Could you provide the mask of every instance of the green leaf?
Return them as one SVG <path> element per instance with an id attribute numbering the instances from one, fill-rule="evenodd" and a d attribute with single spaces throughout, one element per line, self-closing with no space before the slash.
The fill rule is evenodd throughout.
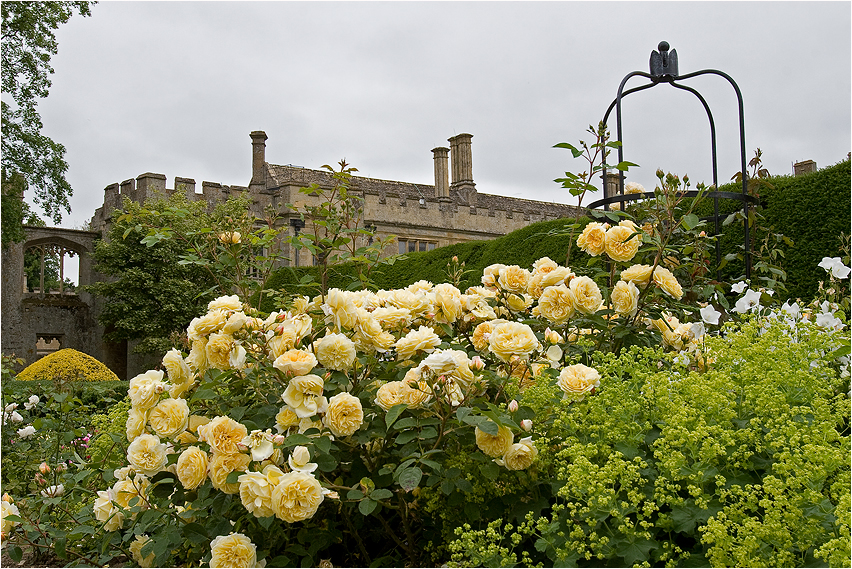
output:
<path id="1" fill-rule="evenodd" d="M 328 437 L 322 436 L 324 437 L 318 437 L 313 439 L 313 442 L 316 448 L 322 452 L 328 454 L 331 448 L 331 441 Z"/>
<path id="2" fill-rule="evenodd" d="M 618 163 L 618 164 L 614 166 L 617 170 L 624 171 L 628 171 L 629 167 L 638 167 L 638 164 L 633 163 L 628 161 L 623 161 Z"/>
<path id="3" fill-rule="evenodd" d="M 392 497 L 393 493 L 387 489 L 382 488 L 374 490 L 370 495 L 370 498 L 374 500 L 386 500 Z"/>
<path id="4" fill-rule="evenodd" d="M 359 502 L 359 510 L 364 516 L 368 516 L 375 510 L 379 503 L 374 500 L 368 498 Z"/>
<path id="5" fill-rule="evenodd" d="M 347 499 L 352 500 L 360 500 L 364 497 L 364 493 L 360 490 L 356 488 L 352 488 L 354 489 L 349 490 L 346 495 Z"/>
<path id="6" fill-rule="evenodd" d="M 391 409 L 387 411 L 385 418 L 385 422 L 388 429 L 390 429 L 393 424 L 403 411 L 404 412 L 409 406 L 405 403 L 400 403 L 391 407 Z"/>
<path id="7" fill-rule="evenodd" d="M 479 466 L 480 471 L 484 477 L 490 480 L 494 480 L 498 477 L 500 470 L 499 466 L 495 463 L 493 461 L 489 461 Z"/>
<path id="8" fill-rule="evenodd" d="M 418 486 L 422 478 L 423 474 L 421 469 L 415 466 L 407 468 L 400 473 L 398 482 L 403 489 L 408 492 L 412 490 Z"/>
<path id="9" fill-rule="evenodd" d="M 697 226 L 700 222 L 700 221 L 697 215 L 691 213 L 682 217 L 681 224 L 685 229 L 690 230 Z"/>
<path id="10" fill-rule="evenodd" d="M 182 534 L 185 539 L 192 543 L 197 544 L 206 543 L 210 541 L 205 527 L 198 523 L 193 522 L 184 526 Z"/>

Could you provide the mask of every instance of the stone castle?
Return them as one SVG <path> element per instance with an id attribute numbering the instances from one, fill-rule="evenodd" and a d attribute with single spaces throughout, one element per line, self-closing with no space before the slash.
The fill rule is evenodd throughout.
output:
<path id="1" fill-rule="evenodd" d="M 280 223 L 294 233 L 307 229 L 299 214 L 283 207 L 288 203 L 312 205 L 313 196 L 298 192 L 313 183 L 323 188 L 333 187 L 332 173 L 289 165 L 277 165 L 266 162 L 266 133 L 259 131 L 251 132 L 252 176 L 246 187 L 203 181 L 199 190 L 194 179 L 175 177 L 173 187 L 167 188 L 164 174 L 149 173 L 105 187 L 103 205 L 94 212 L 89 231 L 27 226 L 25 241 L 2 249 L 2 352 L 23 358 L 27 364 L 59 348 L 73 348 L 97 358 L 124 380 L 149 368 L 152 359 L 132 353 L 133 342 L 106 343 L 103 339 L 104 330 L 96 321 L 105 300 L 82 291 L 45 290 L 44 277 L 37 285 L 25 282 L 24 253 L 31 250 L 42 256 L 58 255 L 62 275 L 62 259 L 65 253 L 79 257 L 79 286 L 104 279 L 92 267 L 91 257 L 96 241 L 106 235 L 113 211 L 122 207 L 124 198 L 143 204 L 149 198 L 183 192 L 189 199 L 213 204 L 238 195 L 249 195 L 255 216 L 260 218 L 268 205 L 283 213 Z M 572 206 L 478 193 L 472 175 L 471 134 L 460 134 L 449 139 L 450 147 L 433 148 L 435 184 L 429 185 L 352 176 L 349 193 L 362 198 L 364 206 L 362 225 L 371 227 L 377 237 L 397 236 L 383 252 L 388 255 L 427 250 L 467 241 L 493 239 L 535 222 L 582 215 L 583 210 Z M 303 249 L 298 257 L 285 246 L 283 254 L 299 267 L 312 264 L 311 253 Z"/>

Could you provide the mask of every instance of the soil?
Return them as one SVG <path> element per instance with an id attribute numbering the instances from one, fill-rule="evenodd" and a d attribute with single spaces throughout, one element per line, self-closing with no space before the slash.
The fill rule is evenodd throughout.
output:
<path id="1" fill-rule="evenodd" d="M 26 547 L 22 547 L 23 555 L 20 562 L 13 561 L 8 552 L 8 547 L 13 547 L 11 543 L 8 546 L 3 548 L 0 558 L 0 566 L 13 568 L 32 567 L 62 567 L 65 563 L 58 559 L 52 554 L 46 556 L 42 554 L 42 558 L 37 560 L 32 548 Z"/>

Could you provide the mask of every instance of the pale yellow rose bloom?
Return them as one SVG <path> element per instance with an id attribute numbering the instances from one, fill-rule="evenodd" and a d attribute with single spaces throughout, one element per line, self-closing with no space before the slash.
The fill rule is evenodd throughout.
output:
<path id="1" fill-rule="evenodd" d="M 573 317 L 576 311 L 574 294 L 570 289 L 563 284 L 547 287 L 542 293 L 538 302 L 538 309 L 541 316 L 550 322 L 556 324 L 563 324 Z"/>
<path id="2" fill-rule="evenodd" d="M 128 461 L 135 470 L 149 477 L 153 476 L 165 468 L 167 460 L 166 445 L 160 442 L 159 436 L 148 434 L 142 434 L 134 439 L 128 447 L 127 454 Z"/>
<path id="3" fill-rule="evenodd" d="M 622 280 L 634 283 L 638 286 L 646 286 L 650 280 L 652 267 L 649 265 L 636 264 L 622 271 L 620 277 Z"/>
<path id="4" fill-rule="evenodd" d="M 178 478 L 185 489 L 192 490 L 198 487 L 207 479 L 208 461 L 208 454 L 201 449 L 195 446 L 191 446 L 183 451 L 178 459 L 176 468 Z"/>
<path id="5" fill-rule="evenodd" d="M 103 527 L 107 531 L 114 531 L 122 527 L 125 516 L 121 509 L 113 503 L 115 499 L 115 495 L 112 488 L 105 491 L 97 491 L 97 497 L 93 505 L 93 512 L 96 519 L 100 522 L 106 522 Z"/>
<path id="6" fill-rule="evenodd" d="M 323 422 L 335 436 L 342 437 L 349 436 L 359 429 L 363 421 L 364 416 L 362 406 L 360 399 L 345 392 L 337 394 L 329 399 L 327 411 L 323 418 Z"/>
<path id="7" fill-rule="evenodd" d="M 231 314 L 222 329 L 223 332 L 229 334 L 233 334 L 247 325 L 250 321 L 249 317 L 242 312 L 238 311 Z"/>
<path id="8" fill-rule="evenodd" d="M 495 326 L 489 337 L 489 350 L 504 362 L 509 362 L 513 356 L 523 359 L 528 358 L 531 353 L 541 346 L 532 330 L 528 325 L 516 322 L 504 322 Z"/>
<path id="9" fill-rule="evenodd" d="M 516 293 L 525 293 L 531 276 L 529 271 L 516 265 L 499 268 L 497 283 L 499 287 L 505 291 Z"/>
<path id="10" fill-rule="evenodd" d="M 488 287 L 492 287 L 496 286 L 499 275 L 499 271 L 506 266 L 502 264 L 493 264 L 486 267 L 483 271 L 483 275 L 481 278 L 481 282 L 484 286 Z"/>
<path id="11" fill-rule="evenodd" d="M 664 345 L 671 347 L 678 351 L 684 350 L 684 336 L 680 333 L 683 329 L 679 319 L 673 316 L 666 316 L 651 322 L 652 326 L 661 332 Z"/>
<path id="12" fill-rule="evenodd" d="M 156 407 L 150 412 L 148 420 L 149 424 L 158 436 L 168 438 L 173 437 L 185 430 L 188 424 L 189 414 L 189 408 L 187 402 L 183 399 L 179 398 L 177 399 L 170 398 L 160 401 Z"/>
<path id="13" fill-rule="evenodd" d="M 148 504 L 146 496 L 146 490 L 151 482 L 143 475 L 137 475 L 134 479 L 126 478 L 115 483 L 112 488 L 114 500 L 121 508 L 128 509 L 131 507 L 131 499 L 138 498 L 138 501 L 134 505 L 139 507 L 143 510 L 148 509 Z M 131 515 L 135 517 L 135 512 Z"/>
<path id="14" fill-rule="evenodd" d="M 623 316 L 633 316 L 637 313 L 639 291 L 637 286 L 633 282 L 621 280 L 616 283 L 611 294 L 612 305 L 615 312 Z"/>
<path id="15" fill-rule="evenodd" d="M 495 326 L 506 321 L 501 319 L 497 320 L 486 321 L 477 325 L 472 336 L 471 340 L 475 349 L 478 351 L 484 350 L 488 345 L 490 336 Z"/>
<path id="16" fill-rule="evenodd" d="M 478 427 L 475 428 L 475 439 L 477 447 L 485 454 L 494 458 L 502 457 L 508 450 L 514 441 L 514 436 L 510 429 L 504 426 L 499 426 L 497 435 L 492 435 L 483 431 Z"/>
<path id="17" fill-rule="evenodd" d="M 636 254 L 641 244 L 641 239 L 640 235 L 636 235 L 630 238 L 630 235 L 637 231 L 634 224 L 623 221 L 617 226 L 612 227 L 605 233 L 605 249 L 608 256 L 615 261 L 624 262 L 631 260 Z"/>
<path id="18" fill-rule="evenodd" d="M 211 552 L 212 556 L 209 565 L 212 568 L 253 568 L 258 566 L 256 554 L 256 547 L 247 536 L 240 533 L 231 533 L 227 536 L 219 536 L 211 541 Z"/>
<path id="19" fill-rule="evenodd" d="M 409 407 L 415 407 L 423 405 L 431 398 L 432 394 L 431 389 L 425 381 L 420 379 L 421 377 L 419 370 L 412 368 L 406 374 L 402 382 L 403 386 L 400 393 L 401 401 L 407 403 Z"/>
<path id="20" fill-rule="evenodd" d="M 391 304 L 401 309 L 408 310 L 412 317 L 422 314 L 428 309 L 428 302 L 424 294 L 411 291 L 407 289 L 398 289 L 390 292 L 388 300 Z"/>
<path id="21" fill-rule="evenodd" d="M 449 283 L 442 283 L 435 286 L 431 291 L 435 299 L 435 321 L 442 323 L 453 323 L 461 317 L 462 311 L 461 292 L 453 285 Z"/>
<path id="22" fill-rule="evenodd" d="M 509 470 L 523 470 L 531 466 L 537 456 L 538 452 L 532 441 L 531 437 L 525 437 L 510 447 L 505 454 L 502 459 L 496 462 L 502 466 L 504 466 Z"/>
<path id="23" fill-rule="evenodd" d="M 149 553 L 144 559 L 141 554 L 142 549 L 151 539 L 146 535 L 137 535 L 129 547 L 133 560 L 141 567 L 145 568 L 152 567 L 154 562 L 155 556 L 153 552 Z"/>
<path id="24" fill-rule="evenodd" d="M 294 348 L 297 338 L 296 339 L 297 330 L 291 326 L 281 324 L 276 327 L 276 332 L 268 339 L 267 344 L 270 354 L 273 360 L 279 357 L 284 353 Z"/>
<path id="25" fill-rule="evenodd" d="M 126 435 L 129 442 L 131 442 L 144 432 L 147 421 L 148 414 L 147 410 L 136 408 L 131 408 L 128 414 L 128 418 L 126 422 Z"/>
<path id="26" fill-rule="evenodd" d="M 2 508 L 2 526 L 0 529 L 5 539 L 9 534 L 13 527 L 20 523 L 6 518 L 10 515 L 21 516 L 18 507 L 14 504 L 3 499 L 0 503 L 0 508 Z"/>
<path id="27" fill-rule="evenodd" d="M 577 244 L 583 251 L 592 256 L 597 256 L 601 254 L 605 251 L 606 233 L 605 225 L 598 222 L 589 222 L 577 240 Z"/>
<path id="28" fill-rule="evenodd" d="M 537 273 L 542 274 L 548 273 L 554 270 L 560 266 L 557 263 L 548 257 L 543 257 L 533 262 L 533 273 Z"/>
<path id="29" fill-rule="evenodd" d="M 401 308 L 394 306 L 383 306 L 375 309 L 371 315 L 384 327 L 393 329 L 408 324 L 411 319 L 411 311 L 405 308 Z"/>
<path id="30" fill-rule="evenodd" d="M 540 285 L 543 290 L 550 286 L 556 286 L 560 284 L 568 284 L 569 280 L 575 275 L 569 268 L 565 267 L 558 267 L 544 274 L 540 281 Z"/>
<path id="31" fill-rule="evenodd" d="M 192 380 L 192 373 L 189 367 L 178 350 L 173 348 L 167 352 L 163 358 L 162 362 L 168 376 L 169 381 L 173 384 L 182 384 Z"/>
<path id="32" fill-rule="evenodd" d="M 505 297 L 507 306 L 514 312 L 522 312 L 529 308 L 534 301 L 532 296 L 526 294 L 520 295 L 514 294 L 510 294 Z"/>
<path id="33" fill-rule="evenodd" d="M 375 403 L 387 412 L 392 407 L 397 404 L 403 403 L 403 396 L 402 392 L 404 385 L 402 381 L 390 381 L 381 385 L 377 391 L 376 396 Z"/>
<path id="34" fill-rule="evenodd" d="M 574 297 L 576 311 L 586 314 L 593 314 L 600 308 L 602 301 L 602 295 L 598 286 L 591 278 L 584 276 L 580 276 L 571 280 L 569 287 Z"/>
<path id="35" fill-rule="evenodd" d="M 272 509 L 277 517 L 289 523 L 294 523 L 312 518 L 323 500 L 322 487 L 313 475 L 298 471 L 293 471 L 282 476 L 272 493 Z"/>
<path id="36" fill-rule="evenodd" d="M 293 349 L 284 353 L 273 361 L 273 367 L 291 376 L 307 375 L 318 363 L 317 358 L 311 353 L 305 350 Z"/>
<path id="37" fill-rule="evenodd" d="M 227 370 L 231 368 L 230 360 L 232 351 L 236 346 L 234 338 L 229 334 L 222 332 L 211 333 L 205 348 L 207 360 L 210 366 L 216 369 L 223 370 Z"/>
<path id="38" fill-rule="evenodd" d="M 188 338 L 193 341 L 200 337 L 207 336 L 212 333 L 221 330 L 227 321 L 228 315 L 225 310 L 216 309 L 210 311 L 202 317 L 193 319 L 188 328 Z"/>
<path id="39" fill-rule="evenodd" d="M 327 321 L 338 331 L 345 329 L 353 330 L 357 323 L 357 307 L 347 292 L 334 288 L 329 290 L 326 296 L 326 301 L 322 308 L 327 317 Z"/>
<path id="40" fill-rule="evenodd" d="M 653 274 L 653 280 L 666 294 L 678 300 L 682 299 L 683 293 L 682 287 L 672 273 L 667 268 L 657 266 Z"/>
<path id="41" fill-rule="evenodd" d="M 277 466 L 269 465 L 264 468 L 263 472 L 248 472 L 238 477 L 240 499 L 244 507 L 251 513 L 257 517 L 269 517 L 275 515 L 272 506 L 272 494 L 275 487 L 284 474 Z"/>
<path id="42" fill-rule="evenodd" d="M 465 352 L 460 350 L 453 350 L 449 349 L 445 350 L 438 349 L 424 359 L 416 369 L 421 373 L 427 368 L 436 376 L 444 375 L 452 378 L 460 384 L 465 390 L 469 389 L 474 380 L 474 375 L 470 368 L 471 361 Z"/>
<path id="43" fill-rule="evenodd" d="M 441 342 L 439 337 L 431 327 L 424 326 L 420 326 L 418 330 L 413 330 L 397 341 L 395 345 L 398 360 L 404 360 L 413 357 L 418 351 L 432 352 Z"/>
<path id="44" fill-rule="evenodd" d="M 251 461 L 250 455 L 241 453 L 231 454 L 220 454 L 214 452 L 208 463 L 208 472 L 211 483 L 213 487 L 227 494 L 237 494 L 239 491 L 239 483 L 227 484 L 227 476 L 232 472 L 246 471 Z"/>
<path id="45" fill-rule="evenodd" d="M 200 338 L 193 341 L 191 350 L 185 361 L 197 374 L 202 374 L 207 370 L 209 366 L 206 355 L 206 351 L 207 337 L 203 338 Z"/>
<path id="46" fill-rule="evenodd" d="M 166 385 L 163 381 L 164 372 L 157 370 L 150 370 L 142 374 L 135 376 L 129 383 L 128 395 L 134 408 L 145 410 L 152 408 L 156 404 L 159 399 L 160 395 L 166 391 Z"/>
<path id="47" fill-rule="evenodd" d="M 240 452 L 239 446 L 248 433 L 245 426 L 226 416 L 218 416 L 209 422 L 198 427 L 197 430 L 200 440 L 206 442 L 215 453 L 224 454 L 235 454 Z"/>
<path id="48" fill-rule="evenodd" d="M 298 426 L 299 422 L 299 418 L 296 414 L 290 407 L 285 405 L 285 406 L 281 408 L 275 418 L 276 422 L 275 427 L 278 433 L 283 433 L 292 427 Z"/>
<path id="49" fill-rule="evenodd" d="M 242 304 L 237 294 L 229 296 L 222 296 L 213 300 L 208 303 L 208 312 L 216 310 L 233 311 L 242 310 Z"/>
<path id="50" fill-rule="evenodd" d="M 315 349 L 317 358 L 324 368 L 340 371 L 346 371 L 351 368 L 355 361 L 356 355 L 356 351 L 354 342 L 344 335 L 337 333 L 330 333 L 325 336 L 316 343 Z"/>
<path id="51" fill-rule="evenodd" d="M 582 400 L 587 392 L 599 387 L 601 376 L 597 370 L 581 364 L 577 364 L 564 368 L 560 373 L 557 384 L 564 393 L 567 398 L 569 395 L 582 394 L 577 400 Z"/>
<path id="52" fill-rule="evenodd" d="M 299 418 L 306 418 L 325 411 L 327 403 L 326 398 L 322 395 L 324 387 L 324 382 L 322 378 L 314 374 L 309 374 L 292 378 L 282 396 L 283 401 L 292 409 Z"/>

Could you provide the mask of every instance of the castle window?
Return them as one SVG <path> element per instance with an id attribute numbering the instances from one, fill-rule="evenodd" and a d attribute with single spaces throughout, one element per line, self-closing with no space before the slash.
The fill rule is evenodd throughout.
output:
<path id="1" fill-rule="evenodd" d="M 399 249 L 398 247 L 399 254 L 403 254 L 411 252 L 426 251 L 431 251 L 437 247 L 437 243 L 432 241 L 409 239 L 402 239 L 398 241 Z"/>

